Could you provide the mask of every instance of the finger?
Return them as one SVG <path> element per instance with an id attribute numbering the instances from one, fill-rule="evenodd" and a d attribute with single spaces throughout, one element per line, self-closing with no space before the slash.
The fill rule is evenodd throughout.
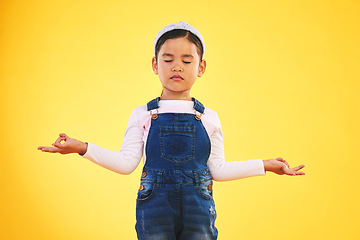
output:
<path id="1" fill-rule="evenodd" d="M 43 146 L 37 148 L 43 152 L 56 153 L 61 153 L 61 149 L 60 149 L 56 147 L 41 147 Z"/>
<path id="2" fill-rule="evenodd" d="M 65 141 L 69 139 L 69 137 L 64 133 L 60 133 L 59 136 L 63 138 L 64 138 Z"/>
<path id="3" fill-rule="evenodd" d="M 284 160 L 284 163 L 288 166 L 286 167 L 290 168 L 290 166 L 288 162 Z"/>
<path id="4" fill-rule="evenodd" d="M 275 159 L 281 162 L 285 163 L 288 168 L 290 167 L 289 163 L 285 160 L 282 158 L 280 157 Z"/>
<path id="5" fill-rule="evenodd" d="M 301 164 L 303 165 L 296 166 L 298 167 L 290 168 L 293 169 L 295 171 L 297 171 L 305 167 L 305 165 Z"/>
<path id="6" fill-rule="evenodd" d="M 52 143 L 53 146 L 58 148 L 62 148 L 63 147 L 61 143 L 61 141 L 62 141 L 64 140 L 60 138 L 62 137 L 60 137 L 54 142 L 56 143 Z"/>
<path id="7" fill-rule="evenodd" d="M 289 168 L 290 167 L 289 163 L 285 160 L 280 161 L 282 162 Z"/>
<path id="8" fill-rule="evenodd" d="M 296 172 L 291 169 L 287 168 L 283 168 L 284 174 L 291 176 L 295 176 L 296 174 Z"/>
<path id="9" fill-rule="evenodd" d="M 303 172 L 294 171 L 293 169 L 290 169 L 291 174 L 292 172 L 291 176 L 304 175 L 306 174 Z"/>
<path id="10" fill-rule="evenodd" d="M 62 140 L 63 141 L 66 139 L 64 137 L 58 137 L 55 142 L 55 144 L 60 144 Z"/>
<path id="11" fill-rule="evenodd" d="M 54 146 L 59 148 L 63 148 L 64 147 L 64 143 L 60 143 L 63 141 L 67 142 L 66 141 L 68 137 L 65 135 L 59 134 L 59 136 L 55 142 L 56 143 L 51 144 Z"/>
<path id="12" fill-rule="evenodd" d="M 65 147 L 64 144 L 58 143 L 54 142 L 56 143 L 52 143 L 52 147 L 53 146 L 57 148 L 62 149 Z"/>

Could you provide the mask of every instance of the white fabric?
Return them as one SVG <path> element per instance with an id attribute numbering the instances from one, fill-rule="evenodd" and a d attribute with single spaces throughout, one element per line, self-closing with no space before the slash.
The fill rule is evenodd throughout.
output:
<path id="1" fill-rule="evenodd" d="M 95 163 L 108 169 L 121 174 L 129 174 L 134 171 L 140 162 L 142 157 L 145 165 L 146 159 L 146 154 L 145 150 L 146 142 L 151 123 L 151 116 L 147 109 L 146 104 L 134 109 L 129 119 L 122 146 L 119 152 L 112 151 L 88 142 L 87 152 L 82 156 Z M 210 138 L 211 144 L 211 153 L 207 163 L 214 180 L 221 181 L 225 181 L 260 175 L 265 175 L 263 160 L 259 159 L 254 160 L 230 162 L 225 162 L 223 140 L 223 136 L 219 117 L 216 112 L 208 108 L 205 108 L 204 115 L 200 118 Z M 161 100 L 159 103 L 159 114 L 164 113 L 194 113 L 193 105 L 193 101 L 175 100 Z"/>
<path id="2" fill-rule="evenodd" d="M 205 52 L 205 44 L 204 39 L 199 31 L 194 27 L 187 23 L 183 21 L 180 21 L 180 22 L 173 24 L 171 24 L 165 27 L 159 31 L 155 38 L 153 48 L 153 53 L 155 57 L 155 49 L 157 42 L 161 36 L 167 32 L 168 32 L 175 29 L 180 29 L 189 31 L 199 38 L 202 44 L 203 50 L 203 54 L 202 59 L 203 59 Z"/>

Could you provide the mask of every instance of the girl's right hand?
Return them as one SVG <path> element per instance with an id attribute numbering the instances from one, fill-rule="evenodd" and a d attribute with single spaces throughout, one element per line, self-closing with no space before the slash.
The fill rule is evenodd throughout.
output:
<path id="1" fill-rule="evenodd" d="M 59 136 L 53 145 L 53 147 L 50 147 L 40 146 L 37 149 L 43 151 L 41 152 L 58 153 L 62 154 L 77 153 L 83 155 L 86 153 L 87 149 L 87 143 L 68 137 L 65 133 L 60 133 Z"/>

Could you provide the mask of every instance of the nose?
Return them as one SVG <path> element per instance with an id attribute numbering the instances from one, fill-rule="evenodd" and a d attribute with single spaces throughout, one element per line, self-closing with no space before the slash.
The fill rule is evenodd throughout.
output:
<path id="1" fill-rule="evenodd" d="M 183 72 L 183 70 L 181 66 L 178 65 L 180 64 L 176 64 L 172 69 L 173 72 Z"/>

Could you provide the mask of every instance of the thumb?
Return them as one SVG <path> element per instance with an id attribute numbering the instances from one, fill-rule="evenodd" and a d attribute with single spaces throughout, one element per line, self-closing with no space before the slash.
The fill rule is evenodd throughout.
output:
<path id="1" fill-rule="evenodd" d="M 288 162 L 281 157 L 279 157 L 275 159 L 277 160 L 285 164 L 287 164 L 285 165 L 289 168 L 290 167 Z"/>
<path id="2" fill-rule="evenodd" d="M 66 141 L 70 138 L 64 133 L 61 133 L 58 135 Z"/>

